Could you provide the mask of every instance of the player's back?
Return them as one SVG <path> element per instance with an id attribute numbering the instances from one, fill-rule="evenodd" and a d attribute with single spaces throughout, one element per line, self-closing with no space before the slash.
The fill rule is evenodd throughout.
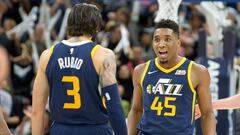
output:
<path id="1" fill-rule="evenodd" d="M 47 66 L 46 71 L 47 76 L 50 90 L 50 94 L 49 105 L 53 121 L 60 123 L 69 124 L 104 124 L 108 122 L 107 112 L 103 105 L 102 100 L 99 89 L 99 77 L 96 71 L 93 63 L 92 56 L 94 52 L 99 46 L 92 42 L 88 41 L 77 42 L 71 43 L 65 40 L 51 48 L 52 53 Z"/>

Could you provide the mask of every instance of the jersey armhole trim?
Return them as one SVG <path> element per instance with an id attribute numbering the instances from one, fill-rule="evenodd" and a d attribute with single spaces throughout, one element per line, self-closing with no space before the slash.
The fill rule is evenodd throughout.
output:
<path id="1" fill-rule="evenodd" d="M 47 64 L 46 63 L 45 73 L 47 73 L 47 69 L 49 65 L 49 62 L 52 56 L 54 49 L 56 45 L 52 45 L 49 49 L 49 58 Z"/>
<path id="2" fill-rule="evenodd" d="M 140 84 L 143 91 L 143 81 L 145 77 L 147 71 L 150 64 L 150 61 L 147 62 L 142 75 L 141 77 Z"/>
<path id="3" fill-rule="evenodd" d="M 196 95 L 196 91 L 193 86 L 191 79 L 191 73 L 193 61 L 190 61 L 188 68 L 188 70 L 187 77 L 189 86 L 193 94 L 192 107 L 192 114 L 191 125 L 193 123 L 194 119 L 195 109 Z"/>
<path id="4" fill-rule="evenodd" d="M 54 48 L 55 48 L 55 45 L 52 45 L 50 48 L 49 54 L 50 53 L 49 58 L 49 60 L 51 56 L 52 56 Z"/>
<path id="5" fill-rule="evenodd" d="M 91 51 L 91 58 L 93 59 L 95 53 L 97 49 L 101 47 L 100 45 L 97 45 L 94 47 L 93 48 Z"/>
<path id="6" fill-rule="evenodd" d="M 99 75 L 100 73 L 98 72 L 98 68 L 97 70 L 95 63 L 94 65 L 94 59 L 93 58 L 95 54 L 95 53 L 97 50 L 98 49 L 102 46 L 100 45 L 95 45 L 92 49 L 90 55 L 91 55 L 92 63 L 97 74 Z"/>

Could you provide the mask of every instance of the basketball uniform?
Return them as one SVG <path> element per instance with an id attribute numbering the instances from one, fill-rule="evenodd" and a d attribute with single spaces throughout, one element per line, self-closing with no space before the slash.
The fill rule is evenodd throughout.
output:
<path id="1" fill-rule="evenodd" d="M 108 125 L 109 118 L 106 110 L 102 101 L 102 97 L 99 90 L 99 76 L 96 71 L 93 62 L 92 57 L 94 53 L 99 46 L 94 43 L 90 41 L 86 41 L 78 42 L 71 43 L 65 40 L 63 41 L 52 47 L 51 47 L 50 51 L 51 55 L 46 69 L 46 73 L 49 84 L 50 91 L 49 106 L 52 118 L 54 122 L 51 128 L 51 134 L 56 135 L 64 135 L 68 134 L 75 135 L 111 135 L 112 133 L 111 129 Z"/>
<path id="2" fill-rule="evenodd" d="M 143 75 L 140 82 L 142 86 L 143 94 L 143 107 L 144 111 L 143 116 L 140 121 L 138 125 L 139 133 L 141 135 L 192 135 L 194 128 L 194 108 L 196 97 L 196 93 L 191 82 L 191 73 L 192 61 L 188 60 L 184 58 L 176 65 L 170 69 L 165 69 L 158 64 L 157 58 L 147 62 Z"/>

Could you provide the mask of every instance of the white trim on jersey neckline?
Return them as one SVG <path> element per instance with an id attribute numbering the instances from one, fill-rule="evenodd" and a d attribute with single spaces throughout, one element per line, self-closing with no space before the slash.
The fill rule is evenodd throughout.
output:
<path id="1" fill-rule="evenodd" d="M 69 46 L 79 46 L 85 44 L 92 41 L 89 40 L 86 40 L 78 42 L 70 42 L 66 40 L 62 40 L 62 43 Z"/>

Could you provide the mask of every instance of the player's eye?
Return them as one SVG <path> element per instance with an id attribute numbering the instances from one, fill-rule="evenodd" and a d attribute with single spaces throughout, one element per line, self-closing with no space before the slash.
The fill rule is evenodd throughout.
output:
<path id="1" fill-rule="evenodd" d="M 154 42 L 160 42 L 160 39 L 158 38 L 156 38 L 155 37 Z"/>
<path id="2" fill-rule="evenodd" d="M 171 38 L 166 38 L 165 40 L 166 42 L 170 42 L 171 40 Z"/>

